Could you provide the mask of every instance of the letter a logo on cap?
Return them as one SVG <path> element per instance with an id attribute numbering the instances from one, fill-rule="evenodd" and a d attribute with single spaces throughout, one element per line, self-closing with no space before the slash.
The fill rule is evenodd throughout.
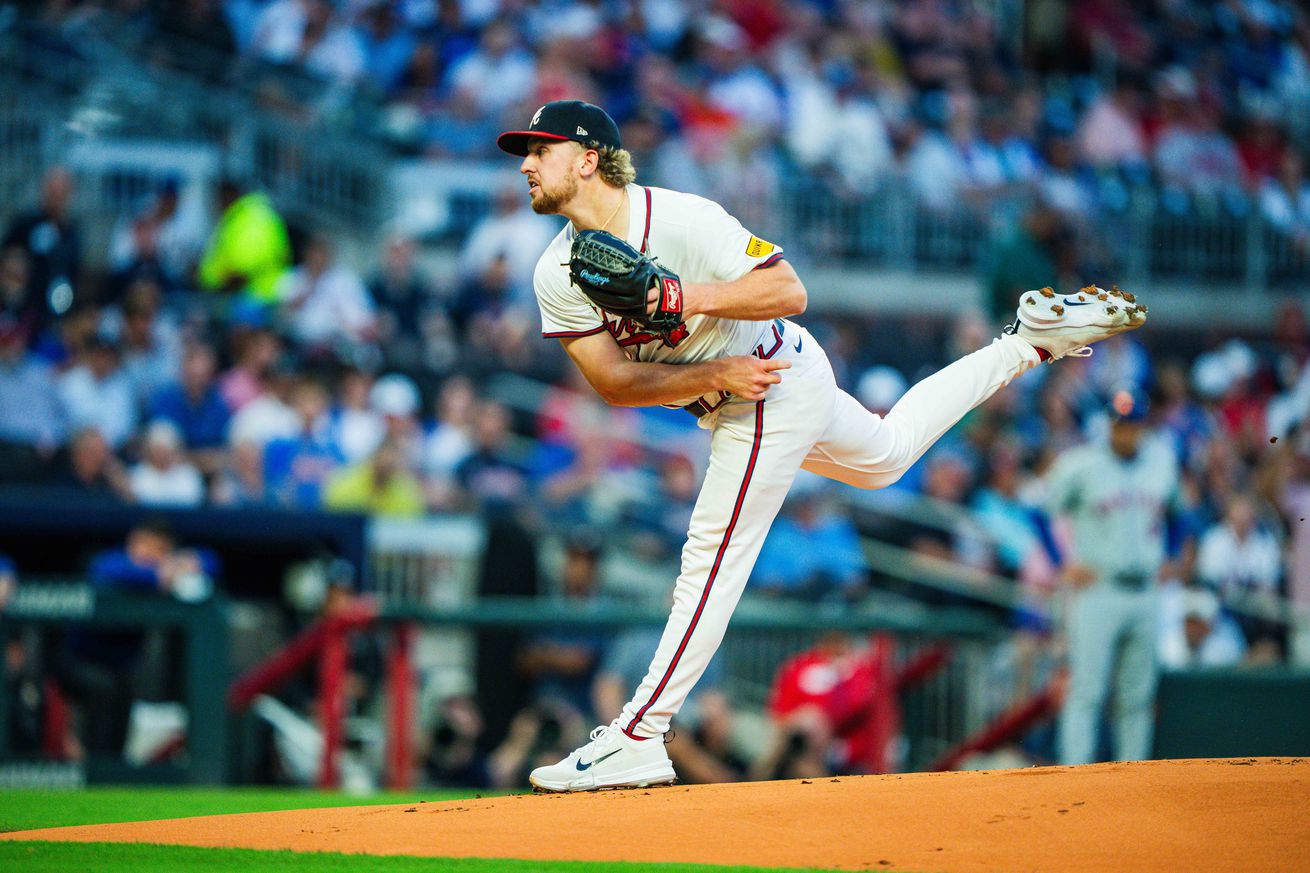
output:
<path id="1" fill-rule="evenodd" d="M 531 120 L 529 127 L 535 127 L 538 123 L 545 107 L 544 105 L 536 111 Z"/>

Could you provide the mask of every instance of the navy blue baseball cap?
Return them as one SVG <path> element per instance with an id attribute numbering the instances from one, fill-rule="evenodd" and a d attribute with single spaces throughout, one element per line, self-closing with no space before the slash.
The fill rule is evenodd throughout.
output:
<path id="1" fill-rule="evenodd" d="M 1121 422 L 1139 423 L 1146 420 L 1149 409 L 1149 400 L 1144 392 L 1135 386 L 1124 386 L 1113 391 L 1107 406 L 1107 411 L 1112 421 Z"/>
<path id="2" fill-rule="evenodd" d="M 507 131 L 498 137 L 497 144 L 503 151 L 516 156 L 527 156 L 527 144 L 530 138 L 576 142 L 586 145 L 593 143 L 621 149 L 619 130 L 613 119 L 600 106 L 577 100 L 562 100 L 548 103 L 538 108 L 526 130 Z"/>

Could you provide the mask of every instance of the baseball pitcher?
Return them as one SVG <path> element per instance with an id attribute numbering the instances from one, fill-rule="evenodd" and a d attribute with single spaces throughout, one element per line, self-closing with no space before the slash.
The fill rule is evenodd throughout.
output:
<path id="1" fill-rule="evenodd" d="M 685 408 L 712 434 L 709 466 L 692 517 L 668 623 L 645 678 L 617 720 L 592 731 L 591 741 L 555 765 L 537 768 L 529 779 L 540 790 L 562 792 L 671 783 L 676 777 L 661 739 L 719 645 L 770 526 L 799 468 L 867 489 L 890 485 L 960 418 L 1015 377 L 1042 362 L 1091 353 L 1087 345 L 1145 323 L 1145 309 L 1126 293 L 1089 288 L 1068 296 L 1045 289 L 1023 295 L 1016 320 L 997 340 L 915 385 L 884 418 L 871 413 L 836 386 L 829 360 L 813 336 L 790 318 L 804 312 L 808 293 L 779 246 L 751 234 L 718 204 L 690 194 L 640 186 L 614 121 L 600 107 L 577 101 L 555 101 L 538 108 L 526 129 L 500 135 L 499 148 L 520 158 L 532 207 L 539 214 L 561 214 L 570 220 L 541 257 L 533 279 L 546 337 L 558 339 L 596 392 L 614 406 L 670 405 Z"/>

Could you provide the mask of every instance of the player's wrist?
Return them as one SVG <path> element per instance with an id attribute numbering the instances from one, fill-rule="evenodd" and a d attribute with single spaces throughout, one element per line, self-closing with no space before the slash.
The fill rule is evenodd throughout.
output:
<path id="1" fill-rule="evenodd" d="M 698 284 L 683 283 L 682 287 L 683 295 L 683 303 L 682 316 L 684 320 L 698 314 L 702 314 L 700 307 L 706 286 Z"/>

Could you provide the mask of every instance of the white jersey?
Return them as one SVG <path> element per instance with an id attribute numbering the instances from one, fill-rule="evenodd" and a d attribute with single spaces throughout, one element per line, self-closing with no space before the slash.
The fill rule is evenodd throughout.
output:
<path id="1" fill-rule="evenodd" d="M 543 336 L 557 338 L 580 337 L 608 331 L 632 360 L 669 363 L 692 363 L 751 353 L 763 342 L 765 353 L 775 343 L 771 321 L 751 322 L 697 314 L 686 320 L 686 331 L 674 335 L 669 344 L 628 319 L 616 317 L 598 308 L 569 279 L 568 261 L 575 230 L 570 222 L 555 238 L 538 261 L 534 275 L 534 286 L 541 312 Z M 759 267 L 770 266 L 782 257 L 782 248 L 752 235 L 718 204 L 696 195 L 629 184 L 630 219 L 626 234 L 620 234 L 630 245 L 657 258 L 659 263 L 677 273 L 685 284 L 731 282 Z"/>
<path id="2" fill-rule="evenodd" d="M 814 336 L 790 320 L 747 321 L 696 315 L 667 343 L 629 321 L 601 312 L 570 280 L 567 266 L 574 233 L 568 226 L 551 243 L 535 267 L 534 282 L 546 338 L 584 337 L 607 331 L 630 358 L 641 362 L 692 363 L 745 354 L 790 362 L 762 400 L 750 401 L 720 392 L 683 401 L 711 433 L 711 459 L 691 518 L 669 621 L 645 678 L 618 721 L 633 742 L 662 735 L 720 644 L 735 605 L 741 597 L 766 534 L 800 468 L 860 487 L 877 488 L 892 483 L 965 413 L 1019 374 L 1039 363 L 1037 352 L 1022 338 L 1010 334 L 939 372 L 910 390 L 887 418 L 876 416 L 838 388 L 828 359 Z M 698 196 L 629 184 L 630 219 L 620 235 L 692 284 L 730 282 L 777 261 L 783 254 L 777 246 L 754 236 L 718 205 Z"/>

